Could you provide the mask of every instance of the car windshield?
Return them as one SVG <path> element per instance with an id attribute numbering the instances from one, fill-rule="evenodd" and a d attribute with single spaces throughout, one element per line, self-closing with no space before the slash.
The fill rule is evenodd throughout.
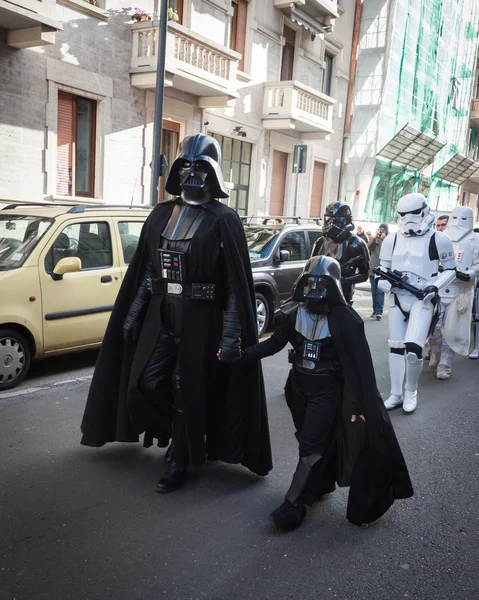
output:
<path id="1" fill-rule="evenodd" d="M 276 239 L 280 233 L 280 229 L 265 228 L 259 227 L 249 227 L 245 229 L 246 238 L 248 244 L 249 254 L 251 259 L 259 259 L 267 256 L 274 244 Z"/>
<path id="2" fill-rule="evenodd" d="M 40 217 L 16 215 L 0 215 L 0 270 L 7 270 L 17 268 L 22 265 L 51 224 L 53 220 L 48 218 Z"/>

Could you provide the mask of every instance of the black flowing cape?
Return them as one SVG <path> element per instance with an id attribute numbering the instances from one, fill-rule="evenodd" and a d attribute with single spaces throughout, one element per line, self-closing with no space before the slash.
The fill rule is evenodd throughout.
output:
<path id="1" fill-rule="evenodd" d="M 413 496 L 413 490 L 406 464 L 393 427 L 377 387 L 373 363 L 364 328 L 364 321 L 349 305 L 332 306 L 328 321 L 332 341 L 343 367 L 345 382 L 345 392 L 343 396 L 343 404 L 336 434 L 334 451 L 329 453 L 336 462 L 336 482 L 342 487 L 350 487 L 347 511 L 348 520 L 357 525 L 374 522 L 387 511 L 396 499 L 403 499 Z M 365 424 L 358 416 L 356 423 L 351 423 L 351 417 L 355 410 L 355 401 L 365 415 Z M 289 302 L 280 310 L 292 316 L 296 314 L 297 302 Z M 318 491 L 321 487 L 320 476 L 317 483 Z"/>
<path id="2" fill-rule="evenodd" d="M 210 460 L 218 459 L 230 463 L 240 463 L 258 475 L 266 475 L 272 468 L 271 452 L 263 377 L 260 364 L 239 362 L 231 365 L 220 364 L 216 355 L 221 339 L 226 285 L 225 274 L 229 277 L 237 300 L 243 344 L 250 345 L 257 341 L 254 288 L 246 239 L 240 217 L 231 209 L 217 201 L 206 205 L 207 213 L 193 239 L 188 264 L 191 281 L 199 283 L 215 283 L 217 292 L 214 301 L 194 300 L 188 297 L 183 298 L 182 333 L 179 344 L 180 375 L 183 409 L 188 433 L 191 460 L 194 465 L 202 465 L 207 455 Z M 161 397 L 153 407 L 139 390 L 139 380 L 158 339 L 161 323 L 162 294 L 152 294 L 138 341 L 125 343 L 123 339 L 123 324 L 143 274 L 147 259 L 152 260 L 157 274 L 161 276 L 159 257 L 160 238 L 176 203 L 177 199 L 156 205 L 144 225 L 138 247 L 128 269 L 110 318 L 93 377 L 81 426 L 83 445 L 99 447 L 109 442 L 137 442 L 141 434 L 145 433 L 144 445 L 149 446 L 156 437 L 160 446 L 167 446 L 171 435 L 172 397 Z"/>

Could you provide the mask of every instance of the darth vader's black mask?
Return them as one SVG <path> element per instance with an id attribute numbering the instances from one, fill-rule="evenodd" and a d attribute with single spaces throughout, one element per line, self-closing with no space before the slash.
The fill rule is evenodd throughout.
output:
<path id="1" fill-rule="evenodd" d="M 323 234 L 328 238 L 338 243 L 339 243 L 349 238 L 350 232 L 354 230 L 354 227 L 351 208 L 348 204 L 341 202 L 334 202 L 326 207 L 323 223 Z"/>
<path id="2" fill-rule="evenodd" d="M 181 143 L 178 156 L 172 164 L 165 188 L 168 193 L 176 196 L 180 195 L 187 201 L 194 204 L 202 204 L 216 198 L 225 198 L 229 197 L 224 181 L 221 169 L 221 150 L 217 141 L 213 137 L 197 134 L 185 138 Z"/>
<path id="3" fill-rule="evenodd" d="M 293 287 L 292 300 L 299 302 L 305 302 L 308 309 L 314 312 L 323 312 L 333 305 L 347 305 L 341 286 L 341 269 L 338 261 L 333 258 L 325 256 L 315 256 L 310 259 Z"/>

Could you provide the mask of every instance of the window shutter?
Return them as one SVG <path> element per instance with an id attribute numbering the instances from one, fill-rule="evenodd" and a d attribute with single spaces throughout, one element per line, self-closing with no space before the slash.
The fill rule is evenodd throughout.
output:
<path id="1" fill-rule="evenodd" d="M 67 196 L 72 196 L 74 187 L 73 182 L 73 173 L 74 135 L 74 96 L 64 92 L 59 92 L 58 101 L 57 144 L 57 181 L 56 190 L 57 194 Z"/>
<path id="2" fill-rule="evenodd" d="M 288 154 L 280 151 L 274 150 L 273 155 L 273 164 L 269 211 L 269 215 L 274 216 L 279 216 L 283 215 L 284 209 L 285 192 L 286 188 L 287 176 Z"/>
<path id="3" fill-rule="evenodd" d="M 322 213 L 323 192 L 325 175 L 326 164 L 319 161 L 315 161 L 314 164 L 313 181 L 311 193 L 310 213 L 310 217 L 316 218 L 317 217 L 321 217 Z"/>
<path id="4" fill-rule="evenodd" d="M 248 5 L 248 0 L 233 0 L 235 15 L 234 14 L 232 49 L 241 54 L 242 56 L 239 62 L 239 70 L 244 71 L 244 56 L 246 44 L 247 21 Z"/>

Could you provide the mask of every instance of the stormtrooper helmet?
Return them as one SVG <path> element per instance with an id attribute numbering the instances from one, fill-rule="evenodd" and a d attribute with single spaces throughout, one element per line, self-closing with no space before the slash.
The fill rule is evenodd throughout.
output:
<path id="1" fill-rule="evenodd" d="M 452 210 L 445 233 L 454 243 L 459 241 L 474 229 L 474 212 L 471 207 L 457 206 Z"/>
<path id="2" fill-rule="evenodd" d="M 404 196 L 398 201 L 396 210 L 398 214 L 398 224 L 400 232 L 405 236 L 417 236 L 424 235 L 430 228 L 434 221 L 434 217 L 427 202 L 425 196 L 419 193 L 412 193 Z"/>

